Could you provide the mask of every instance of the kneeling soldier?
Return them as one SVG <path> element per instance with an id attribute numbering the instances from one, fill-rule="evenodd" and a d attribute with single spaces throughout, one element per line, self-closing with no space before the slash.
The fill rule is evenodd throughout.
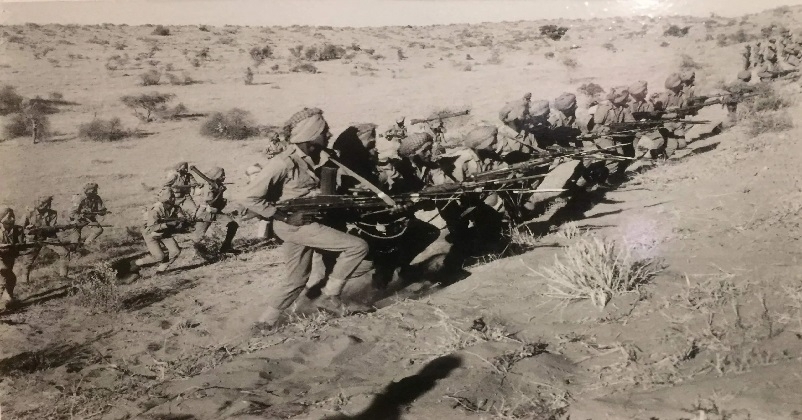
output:
<path id="1" fill-rule="evenodd" d="M 173 237 L 182 222 L 179 218 L 179 208 L 175 203 L 175 199 L 171 189 L 165 188 L 158 193 L 158 202 L 154 203 L 147 211 L 145 215 L 145 224 L 142 235 L 150 255 L 134 262 L 135 268 L 160 263 L 156 270 L 157 273 L 166 271 L 175 261 L 181 253 L 181 249 Z M 168 250 L 168 260 L 164 261 L 165 256 L 162 246 Z"/>
<path id="2" fill-rule="evenodd" d="M 15 224 L 15 216 L 13 210 L 6 206 L 0 206 L 0 299 L 2 299 L 4 292 L 7 292 L 10 299 L 5 306 L 7 308 L 11 307 L 18 302 L 17 298 L 14 292 L 17 278 L 13 271 L 15 261 L 19 254 L 20 249 L 25 243 L 25 235 L 22 227 Z"/>
<path id="3" fill-rule="evenodd" d="M 209 172 L 208 177 L 211 182 L 207 182 L 204 203 L 198 208 L 197 217 L 197 221 L 195 225 L 194 240 L 196 248 L 213 222 L 217 221 L 226 223 L 226 236 L 220 248 L 219 252 L 224 253 L 233 253 L 232 242 L 239 225 L 233 218 L 222 212 L 228 201 L 223 196 L 226 189 L 224 185 L 225 177 L 225 172 L 223 168 L 215 167 Z"/>
<path id="4" fill-rule="evenodd" d="M 40 244 L 33 246 L 21 254 L 21 266 L 20 275 L 24 281 L 28 282 L 30 279 L 30 273 L 37 258 L 44 247 L 48 247 L 59 256 L 58 274 L 62 277 L 66 277 L 68 273 L 68 267 L 70 251 L 64 246 L 60 246 L 52 244 L 41 244 L 42 241 L 49 240 L 53 242 L 58 242 L 57 231 L 57 212 L 51 208 L 53 196 L 43 196 L 36 201 L 34 209 L 28 213 L 23 223 L 28 243 L 40 242 Z"/>

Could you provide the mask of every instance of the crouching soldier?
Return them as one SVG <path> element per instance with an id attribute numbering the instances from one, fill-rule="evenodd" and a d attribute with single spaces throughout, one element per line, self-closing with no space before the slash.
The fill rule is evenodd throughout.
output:
<path id="1" fill-rule="evenodd" d="M 22 224 L 25 230 L 27 242 L 32 243 L 37 243 L 21 253 L 20 268 L 20 277 L 27 283 L 30 279 L 30 275 L 34 264 L 43 248 L 47 247 L 59 256 L 58 273 L 61 277 L 67 277 L 70 252 L 68 246 L 62 246 L 51 244 L 41 244 L 42 241 L 59 242 L 57 235 L 57 212 L 51 208 L 53 196 L 44 196 L 37 199 L 33 210 L 28 213 Z"/>
<path id="2" fill-rule="evenodd" d="M 350 312 L 370 309 L 363 305 L 342 302 L 340 295 L 347 282 L 368 253 L 368 245 L 364 240 L 316 222 L 314 214 L 302 211 L 288 212 L 278 209 L 274 204 L 280 201 L 319 194 L 320 180 L 318 170 L 326 164 L 328 156 L 324 151 L 331 136 L 328 125 L 319 109 L 304 109 L 293 116 L 287 124 L 290 147 L 269 161 L 259 174 L 257 179 L 248 186 L 245 216 L 252 214 L 261 219 L 273 219 L 275 234 L 284 241 L 283 248 L 287 258 L 286 277 L 278 281 L 269 295 L 265 310 L 259 318 L 256 327 L 260 329 L 271 329 L 278 321 L 282 312 L 293 304 L 304 289 L 309 279 L 312 268 L 313 255 L 316 250 L 332 252 L 337 255 L 326 285 L 322 290 L 323 296 L 315 302 L 319 308 L 343 315 Z"/>
<path id="3" fill-rule="evenodd" d="M 223 168 L 215 167 L 207 175 L 211 182 L 207 182 L 204 201 L 198 209 L 196 220 L 194 235 L 194 245 L 197 252 L 199 243 L 203 238 L 213 222 L 221 222 L 226 223 L 226 235 L 219 249 L 219 253 L 235 253 L 232 244 L 233 239 L 238 229 L 239 225 L 232 217 L 222 212 L 227 203 L 224 194 L 226 188 L 224 184 L 225 180 L 225 172 Z"/>
<path id="4" fill-rule="evenodd" d="M 13 270 L 16 259 L 19 255 L 20 250 L 25 243 L 25 237 L 23 228 L 15 224 L 15 216 L 13 210 L 6 206 L 0 206 L 0 300 L 4 299 L 4 292 L 8 294 L 9 298 L 5 305 L 5 309 L 12 308 L 18 301 L 14 291 L 17 282 L 17 278 Z"/>
<path id="5" fill-rule="evenodd" d="M 89 183 L 84 186 L 84 196 L 77 199 L 71 212 L 70 217 L 70 222 L 79 225 L 74 230 L 71 238 L 71 242 L 88 244 L 97 239 L 104 232 L 103 228 L 98 220 L 98 216 L 105 216 L 108 212 L 101 198 L 98 194 L 98 183 Z M 82 241 L 82 235 L 88 231 L 86 236 Z"/>
<path id="6" fill-rule="evenodd" d="M 193 189 L 200 185 L 194 177 L 189 171 L 189 166 L 187 162 L 179 162 L 172 171 L 168 172 L 166 179 L 162 186 L 171 189 L 175 198 L 176 205 L 188 216 L 194 216 L 198 206 L 192 197 Z"/>
<path id="7" fill-rule="evenodd" d="M 615 134 L 609 126 L 614 123 L 621 123 L 634 122 L 635 120 L 627 104 L 629 100 L 629 91 L 627 87 L 616 87 L 607 95 L 608 102 L 599 105 L 594 114 L 591 133 L 599 135 L 594 142 L 598 148 L 609 150 L 618 145 L 613 151 L 622 158 L 610 160 L 606 165 L 611 177 L 610 182 L 622 182 L 625 177 L 625 171 L 630 162 L 628 158 L 632 158 L 636 155 L 634 143 L 635 135 L 628 133 Z"/>
<path id="8" fill-rule="evenodd" d="M 133 272 L 142 267 L 158 263 L 160 263 L 155 272 L 160 273 L 165 271 L 174 263 L 181 253 L 181 249 L 173 236 L 179 232 L 182 222 L 180 218 L 179 208 L 175 203 L 175 198 L 171 189 L 165 188 L 158 193 L 158 201 L 148 208 L 145 214 L 145 224 L 142 234 L 145 243 L 150 255 L 134 261 Z M 165 262 L 165 254 L 162 247 L 168 250 L 167 260 Z"/>

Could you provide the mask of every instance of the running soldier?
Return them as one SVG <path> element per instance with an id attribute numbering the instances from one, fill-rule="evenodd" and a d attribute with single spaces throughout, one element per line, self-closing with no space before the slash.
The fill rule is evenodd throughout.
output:
<path id="1" fill-rule="evenodd" d="M 173 192 L 175 199 L 175 204 L 189 217 L 193 217 L 199 207 L 192 197 L 193 190 L 200 185 L 190 172 L 188 162 L 179 162 L 172 171 L 168 172 L 166 179 L 162 186 L 164 188 L 170 188 Z"/>
<path id="2" fill-rule="evenodd" d="M 25 237 L 23 227 L 16 225 L 14 213 L 12 209 L 6 206 L 0 206 L 0 301 L 4 296 L 4 292 L 8 294 L 9 298 L 5 305 L 5 309 L 11 309 L 19 302 L 14 292 L 15 287 L 17 282 L 17 278 L 13 270 L 16 259 L 19 255 L 21 249 L 25 243 Z"/>
<path id="3" fill-rule="evenodd" d="M 629 91 L 627 87 L 621 86 L 612 89 L 607 98 L 609 102 L 600 104 L 596 110 L 593 116 L 591 133 L 599 136 L 594 140 L 597 147 L 608 150 L 614 146 L 620 146 L 614 150 L 620 156 L 625 158 L 612 160 L 606 165 L 612 182 L 619 182 L 625 179 L 625 171 L 630 162 L 629 158 L 633 158 L 635 154 L 634 142 L 635 136 L 629 133 L 619 134 L 611 132 L 610 124 L 619 123 L 634 122 L 635 120 L 627 104 L 629 100 Z"/>
<path id="4" fill-rule="evenodd" d="M 80 197 L 76 197 L 76 201 L 70 215 L 70 222 L 79 225 L 74 229 L 69 241 L 76 244 L 86 244 L 91 243 L 97 239 L 104 231 L 98 219 L 108 213 L 108 212 L 101 198 L 98 194 L 98 183 L 89 183 L 84 186 L 84 196 Z M 82 234 L 89 230 L 89 232 L 82 241 Z"/>
<path id="5" fill-rule="evenodd" d="M 223 168 L 218 167 L 214 167 L 207 175 L 211 182 L 206 182 L 204 200 L 197 211 L 194 235 L 194 246 L 197 254 L 200 242 L 203 238 L 213 222 L 221 222 L 226 224 L 226 234 L 219 250 L 220 253 L 236 253 L 232 246 L 232 242 L 239 226 L 237 222 L 230 216 L 222 211 L 227 206 L 227 200 L 223 197 L 226 190 L 224 183 L 226 176 Z"/>
<path id="6" fill-rule="evenodd" d="M 51 208 L 53 196 L 42 196 L 36 201 L 33 209 L 28 212 L 22 224 L 25 230 L 26 242 L 35 244 L 21 253 L 19 278 L 28 283 L 33 266 L 43 248 L 47 247 L 59 256 L 58 275 L 66 278 L 68 274 L 69 259 L 70 253 L 69 246 L 54 245 L 60 241 L 57 235 L 57 212 Z M 40 244 L 44 241 L 52 242 L 49 244 Z"/>

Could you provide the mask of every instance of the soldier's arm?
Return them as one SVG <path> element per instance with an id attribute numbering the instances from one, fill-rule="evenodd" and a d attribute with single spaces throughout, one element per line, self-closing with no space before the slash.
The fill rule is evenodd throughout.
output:
<path id="1" fill-rule="evenodd" d="M 247 206 L 250 211 L 266 219 L 271 218 L 276 214 L 277 210 L 270 200 L 274 198 L 280 199 L 280 193 L 289 171 L 287 164 L 282 157 L 277 157 L 270 160 L 265 166 L 255 181 L 248 185 L 246 194 L 247 200 Z"/>
<path id="2" fill-rule="evenodd" d="M 164 187 L 170 187 L 174 185 L 178 179 L 179 175 L 177 171 L 173 171 L 169 172 L 165 181 L 162 185 Z"/>

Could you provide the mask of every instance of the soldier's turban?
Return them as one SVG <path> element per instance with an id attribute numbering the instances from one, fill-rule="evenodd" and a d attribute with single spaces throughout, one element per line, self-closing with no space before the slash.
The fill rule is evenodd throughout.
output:
<path id="1" fill-rule="evenodd" d="M 532 94 L 528 92 L 529 93 L 527 93 L 522 97 L 526 100 L 530 100 L 532 95 Z"/>
<path id="2" fill-rule="evenodd" d="M 263 167 L 259 164 L 257 163 L 255 164 L 250 166 L 245 170 L 246 176 L 251 176 L 262 171 Z"/>
<path id="3" fill-rule="evenodd" d="M 88 183 L 84 186 L 83 191 L 86 192 L 87 192 L 95 190 L 98 188 L 98 184 L 96 183 Z"/>
<path id="4" fill-rule="evenodd" d="M 557 97 L 554 101 L 554 105 L 557 110 L 562 111 L 566 111 L 576 106 L 576 95 L 569 93 L 564 93 Z"/>
<path id="5" fill-rule="evenodd" d="M 377 156 L 380 161 L 384 161 L 395 158 L 396 160 L 398 157 L 398 151 L 400 147 L 400 144 L 398 140 L 386 137 L 385 138 L 376 139 L 376 146 Z"/>
<path id="6" fill-rule="evenodd" d="M 357 135 L 362 142 L 362 143 L 366 145 L 371 142 L 376 140 L 376 131 L 377 125 L 370 123 L 361 124 L 353 125 L 357 130 Z"/>
<path id="7" fill-rule="evenodd" d="M 409 157 L 414 155 L 426 145 L 431 145 L 433 142 L 433 137 L 428 133 L 414 133 L 400 141 L 400 146 L 398 149 L 398 154 L 402 157 Z"/>
<path id="8" fill-rule="evenodd" d="M 646 81 L 639 81 L 632 84 L 629 88 L 630 95 L 637 96 L 645 95 L 647 91 L 648 86 Z"/>
<path id="9" fill-rule="evenodd" d="M 293 144 L 303 143 L 315 140 L 323 134 L 327 127 L 327 124 L 322 115 L 322 111 L 313 113 L 307 113 L 305 118 L 299 120 L 290 125 L 290 133 L 289 142 Z"/>
<path id="10" fill-rule="evenodd" d="M 681 81 L 686 82 L 693 81 L 695 77 L 695 71 L 691 70 L 684 70 L 680 73 L 680 77 Z"/>
<path id="11" fill-rule="evenodd" d="M 610 93 L 608 94 L 607 99 L 616 104 L 622 103 L 626 101 L 629 95 L 628 88 L 624 86 L 620 86 L 612 89 Z"/>
<path id="12" fill-rule="evenodd" d="M 397 117 L 395 121 L 398 124 L 403 124 L 405 121 L 405 116 L 399 116 L 401 117 Z"/>
<path id="13" fill-rule="evenodd" d="M 208 173 L 208 177 L 212 179 L 213 180 L 219 180 L 225 173 L 224 169 L 220 167 L 213 167 Z"/>
<path id="14" fill-rule="evenodd" d="M 669 75 L 665 82 L 665 88 L 670 89 L 675 89 L 680 87 L 682 82 L 679 75 L 676 73 L 671 73 L 673 74 Z"/>
<path id="15" fill-rule="evenodd" d="M 184 170 L 186 170 L 188 167 L 188 162 L 183 161 L 178 163 L 175 166 L 175 170 L 179 171 Z"/>
<path id="16" fill-rule="evenodd" d="M 40 208 L 53 201 L 53 196 L 51 195 L 44 195 L 39 197 L 38 197 L 36 201 L 36 208 Z"/>
<path id="17" fill-rule="evenodd" d="M 1 206 L 0 207 L 0 221 L 5 221 L 7 217 L 11 216 L 12 218 L 14 215 L 14 213 L 12 209 L 8 206 L 3 205 Z"/>
<path id="18" fill-rule="evenodd" d="M 463 144 L 467 147 L 473 149 L 488 148 L 497 139 L 498 129 L 496 126 L 487 125 L 477 127 L 468 132 L 464 139 Z"/>
<path id="19" fill-rule="evenodd" d="M 751 71 L 747 70 L 742 70 L 744 71 L 739 72 L 737 76 L 738 79 L 743 81 L 748 82 L 751 80 L 752 75 Z"/>
<path id="20" fill-rule="evenodd" d="M 549 102 L 544 100 L 540 100 L 535 102 L 531 104 L 530 109 L 530 115 L 536 117 L 542 117 L 548 114 L 550 109 L 549 106 Z"/>

